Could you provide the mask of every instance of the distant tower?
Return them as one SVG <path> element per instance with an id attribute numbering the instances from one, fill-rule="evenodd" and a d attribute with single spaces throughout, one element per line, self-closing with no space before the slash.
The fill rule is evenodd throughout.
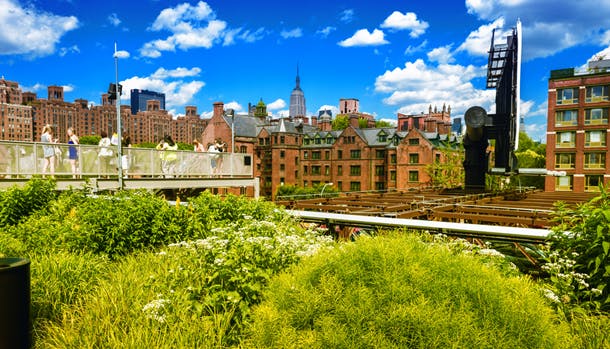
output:
<path id="1" fill-rule="evenodd" d="M 289 116 L 291 118 L 299 116 L 305 116 L 306 112 L 304 92 L 301 90 L 300 85 L 299 68 L 297 64 L 296 86 L 293 90 L 290 97 Z"/>

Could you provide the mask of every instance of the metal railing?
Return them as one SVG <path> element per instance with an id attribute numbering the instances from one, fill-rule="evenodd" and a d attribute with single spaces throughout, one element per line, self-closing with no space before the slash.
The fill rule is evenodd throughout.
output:
<path id="1" fill-rule="evenodd" d="M 162 151 L 154 149 L 133 147 L 123 148 L 123 156 L 119 159 L 117 146 L 111 146 L 112 156 L 104 157 L 100 153 L 100 147 L 93 145 L 76 145 L 10 141 L 0 141 L 0 178 L 27 178 L 38 175 L 52 175 L 49 168 L 43 173 L 46 160 L 44 156 L 44 147 L 51 147 L 53 151 L 54 176 L 104 178 L 118 177 L 118 161 L 122 161 L 124 176 L 134 178 L 160 177 L 164 178 L 185 177 L 219 177 L 253 177 L 253 163 L 251 155 L 240 153 L 216 153 L 185 151 Z M 76 159 L 71 158 L 75 153 Z M 74 171 L 72 166 L 74 162 Z"/>

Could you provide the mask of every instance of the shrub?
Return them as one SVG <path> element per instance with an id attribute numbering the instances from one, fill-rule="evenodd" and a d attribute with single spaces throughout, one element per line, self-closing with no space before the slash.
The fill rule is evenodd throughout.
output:
<path id="1" fill-rule="evenodd" d="M 34 179 L 27 182 L 23 188 L 15 186 L 0 194 L 0 227 L 15 225 L 21 220 L 39 210 L 46 208 L 47 204 L 55 197 L 55 183 L 51 181 L 39 179 Z"/>
<path id="2" fill-rule="evenodd" d="M 561 203 L 557 204 L 554 220 L 557 224 L 552 230 L 549 240 L 548 248 L 549 252 L 548 261 L 544 268 L 550 275 L 549 281 L 551 290 L 548 294 L 550 299 L 564 311 L 569 313 L 571 307 L 578 306 L 590 310 L 610 311 L 610 198 L 606 190 L 602 186 L 600 195 L 586 203 L 580 205 L 575 208 L 570 208 Z"/>
<path id="3" fill-rule="evenodd" d="M 440 347 L 491 348 L 557 348 L 569 345 L 565 324 L 557 324 L 552 309 L 547 306 L 533 283 L 526 278 L 506 277 L 495 269 L 480 262 L 479 257 L 457 253 L 445 247 L 430 246 L 411 236 L 360 238 L 353 244 L 342 245 L 339 249 L 323 252 L 301 262 L 272 280 L 267 290 L 263 293 L 265 301 L 254 309 L 245 347 L 320 348 L 334 347 L 355 348 L 433 348 Z"/>

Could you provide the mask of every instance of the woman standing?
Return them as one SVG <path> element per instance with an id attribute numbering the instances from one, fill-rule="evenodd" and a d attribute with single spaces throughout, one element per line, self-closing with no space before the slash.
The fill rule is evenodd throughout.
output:
<path id="1" fill-rule="evenodd" d="M 55 151 L 54 146 L 50 143 L 56 143 L 52 136 L 53 131 L 51 126 L 47 124 L 43 128 L 41 138 L 41 143 L 49 143 L 47 144 L 43 144 L 43 150 L 44 162 L 42 172 L 43 176 L 45 175 L 48 168 L 52 177 L 54 176 L 55 168 Z"/>
<path id="2" fill-rule="evenodd" d="M 98 144 L 99 148 L 98 159 L 99 159 L 100 175 L 104 176 L 104 177 L 108 178 L 110 167 L 110 162 L 114 154 L 111 148 L 111 141 L 106 131 L 101 131 L 100 133 L 101 139 Z"/>
<path id="3" fill-rule="evenodd" d="M 79 138 L 75 135 L 72 127 L 67 129 L 69 149 L 69 159 L 73 176 L 73 178 L 77 178 L 77 173 L 78 151 L 77 146 L 79 143 Z"/>

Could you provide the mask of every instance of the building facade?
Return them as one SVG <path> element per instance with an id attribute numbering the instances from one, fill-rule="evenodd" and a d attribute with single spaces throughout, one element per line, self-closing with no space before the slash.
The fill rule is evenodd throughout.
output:
<path id="1" fill-rule="evenodd" d="M 130 92 L 130 97 L 131 113 L 135 115 L 136 114 L 141 111 L 148 111 L 148 101 L 155 100 L 159 102 L 159 107 L 161 110 L 165 110 L 165 94 L 153 91 L 137 89 L 132 89 Z"/>
<path id="2" fill-rule="evenodd" d="M 610 61 L 598 61 L 586 71 L 578 72 L 572 69 L 553 70 L 549 79 L 547 129 L 546 168 L 550 171 L 565 171 L 566 175 L 557 177 L 549 176 L 545 177 L 545 191 L 568 191 L 579 192 L 598 191 L 600 184 L 607 184 L 610 177 L 609 150 L 610 132 L 608 112 L 610 108 Z"/>
<path id="3" fill-rule="evenodd" d="M 289 116 L 292 118 L 300 116 L 306 116 L 306 105 L 304 93 L 300 86 L 300 79 L 298 66 L 297 65 L 296 85 L 292 92 L 290 96 L 289 112 Z"/>

